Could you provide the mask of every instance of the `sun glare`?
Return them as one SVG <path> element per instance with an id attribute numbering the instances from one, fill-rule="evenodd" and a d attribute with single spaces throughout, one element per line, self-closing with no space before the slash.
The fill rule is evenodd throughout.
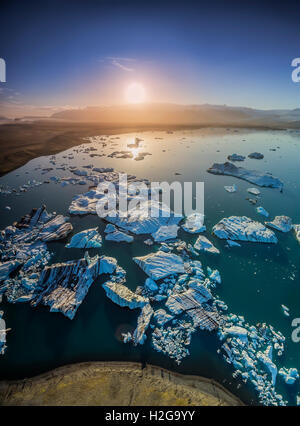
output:
<path id="1" fill-rule="evenodd" d="M 135 83 L 132 83 L 126 88 L 125 93 L 125 98 L 128 103 L 140 103 L 145 102 L 146 98 L 146 92 L 144 87 L 142 84 L 134 82 Z"/>

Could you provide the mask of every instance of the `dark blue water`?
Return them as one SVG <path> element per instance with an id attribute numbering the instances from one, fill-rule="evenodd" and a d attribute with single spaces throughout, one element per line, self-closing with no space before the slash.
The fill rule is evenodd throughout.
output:
<path id="1" fill-rule="evenodd" d="M 276 233 L 280 242 L 276 245 L 245 243 L 241 248 L 227 249 L 224 243 L 210 234 L 212 226 L 223 217 L 233 215 L 245 215 L 263 222 L 264 218 L 256 213 L 255 208 L 245 198 L 249 196 L 246 189 L 254 185 L 234 178 L 210 175 L 205 170 L 215 162 L 223 162 L 229 154 L 236 153 L 246 155 L 257 150 L 266 156 L 263 160 L 246 159 L 242 166 L 254 169 L 269 171 L 284 181 L 284 192 L 261 187 L 261 197 L 259 203 L 270 213 L 270 217 L 283 214 L 290 216 L 295 224 L 300 222 L 299 192 L 300 188 L 300 133 L 287 131 L 259 131 L 207 129 L 195 131 L 180 131 L 169 134 L 162 132 L 147 132 L 136 135 L 122 135 L 103 148 L 98 143 L 94 144 L 99 153 L 109 154 L 113 151 L 127 149 L 126 145 L 138 136 L 144 139 L 139 149 L 153 153 L 142 161 L 101 157 L 90 158 L 87 153 L 75 152 L 73 161 L 65 158 L 66 152 L 56 155 L 57 166 L 62 163 L 79 165 L 92 164 L 96 167 L 109 167 L 155 181 L 205 181 L 205 223 L 208 230 L 206 234 L 222 252 L 220 256 L 199 255 L 203 264 L 218 268 L 222 276 L 222 283 L 216 291 L 228 306 L 230 312 L 243 315 L 250 324 L 265 322 L 283 333 L 286 338 L 285 354 L 276 362 L 277 366 L 296 367 L 300 370 L 300 345 L 291 341 L 291 320 L 300 316 L 300 287 L 299 282 L 300 246 L 292 232 L 285 234 Z M 198 332 L 192 336 L 191 355 L 178 367 L 172 360 L 152 350 L 150 338 L 141 348 L 121 343 L 120 333 L 135 328 L 138 313 L 119 307 L 106 298 L 99 279 L 90 289 L 73 322 L 58 313 L 50 313 L 47 307 L 32 308 L 26 304 L 11 305 L 4 301 L 0 308 L 4 310 L 7 327 L 12 329 L 7 336 L 7 351 L 0 359 L 0 378 L 25 378 L 71 362 L 99 360 L 121 360 L 146 362 L 181 372 L 214 378 L 248 403 L 257 402 L 252 388 L 232 378 L 233 369 L 216 353 L 220 345 L 215 333 Z M 20 196 L 12 195 L 0 196 L 1 229 L 32 209 L 45 203 L 48 210 L 66 214 L 73 195 L 87 191 L 87 186 L 71 185 L 64 187 L 51 182 L 29 190 Z M 144 282 L 145 275 L 132 260 L 133 256 L 150 253 L 152 249 L 144 244 L 144 237 L 136 237 L 133 244 L 118 244 L 104 241 L 101 250 L 89 251 L 115 257 L 127 273 L 127 284 L 132 290 Z M 57 170 L 41 176 L 40 170 L 34 170 L 38 165 L 49 166 L 49 157 L 41 157 L 30 162 L 25 166 L 1 178 L 0 183 L 16 187 L 30 179 L 43 180 L 53 176 L 72 176 L 69 172 Z M 48 244 L 53 255 L 51 262 L 81 258 L 83 250 L 64 248 L 66 241 Z M 105 224 L 97 216 L 71 217 L 75 232 L 98 225 L 102 236 Z M 298 384 L 289 387 L 279 382 L 276 390 L 289 400 L 290 404 L 295 404 L 295 395 L 299 393 Z M 234 183 L 239 187 L 237 193 L 228 194 L 223 187 Z M 181 231 L 179 237 L 187 241 L 194 242 L 196 238 Z M 289 318 L 282 314 L 281 304 L 288 306 L 291 314 Z M 11 212 L 4 209 L 5 205 L 11 206 Z"/>

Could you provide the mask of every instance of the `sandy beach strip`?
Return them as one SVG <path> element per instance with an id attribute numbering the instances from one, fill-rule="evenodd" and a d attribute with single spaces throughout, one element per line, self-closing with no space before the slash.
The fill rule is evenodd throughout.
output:
<path id="1" fill-rule="evenodd" d="M 44 374 L 32 378 L 16 381 L 0 381 L 0 405 L 18 405 L 55 406 L 72 405 L 125 406 L 238 406 L 244 405 L 240 400 L 215 381 L 198 376 L 184 375 L 166 370 L 152 365 L 147 365 L 143 368 L 141 363 L 117 362 L 87 362 L 63 366 Z"/>

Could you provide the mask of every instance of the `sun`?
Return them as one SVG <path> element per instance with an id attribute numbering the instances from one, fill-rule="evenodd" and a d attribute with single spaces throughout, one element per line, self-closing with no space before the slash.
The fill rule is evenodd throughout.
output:
<path id="1" fill-rule="evenodd" d="M 126 88 L 125 93 L 125 100 L 129 103 L 140 103 L 145 102 L 146 98 L 146 91 L 144 87 L 141 83 L 133 82 Z"/>

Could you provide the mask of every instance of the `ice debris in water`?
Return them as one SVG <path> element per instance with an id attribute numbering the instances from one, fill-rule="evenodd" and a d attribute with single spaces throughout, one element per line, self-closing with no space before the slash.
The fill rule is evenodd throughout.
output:
<path id="1" fill-rule="evenodd" d="M 231 185 L 233 186 L 224 186 L 224 188 L 227 192 L 232 193 L 236 192 L 237 190 L 237 189 L 236 185 Z"/>

